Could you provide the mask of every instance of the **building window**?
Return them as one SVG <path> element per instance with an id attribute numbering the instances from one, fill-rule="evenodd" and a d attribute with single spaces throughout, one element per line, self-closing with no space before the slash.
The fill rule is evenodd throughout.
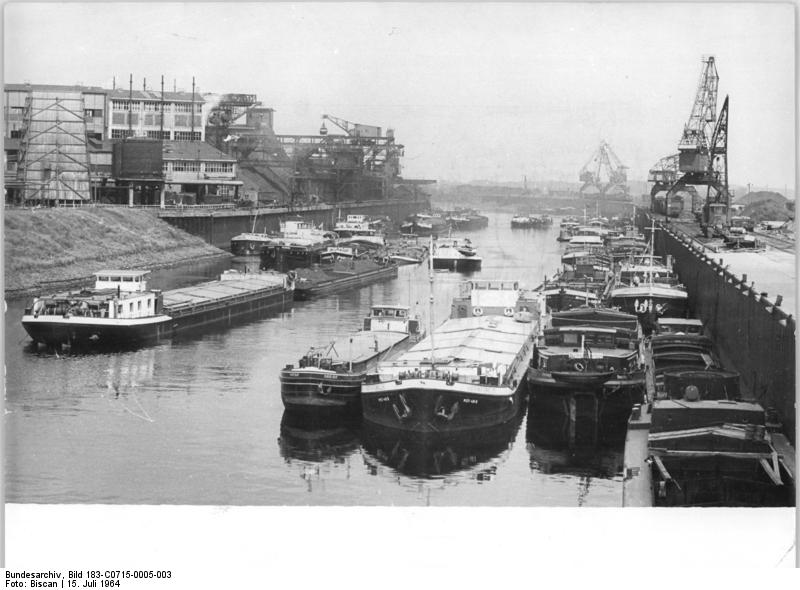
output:
<path id="1" fill-rule="evenodd" d="M 132 137 L 134 134 L 133 130 L 123 129 L 112 129 L 111 138 L 114 139 L 120 139 L 128 137 Z"/>
<path id="2" fill-rule="evenodd" d="M 103 111 L 99 109 L 85 109 L 85 118 L 101 118 L 103 115 Z"/>
<path id="3" fill-rule="evenodd" d="M 152 112 L 161 112 L 161 103 L 158 101 L 144 101 L 144 110 Z"/>
<path id="4" fill-rule="evenodd" d="M 175 112 L 182 113 L 188 113 L 192 112 L 192 103 L 175 103 Z M 198 112 L 198 107 L 196 107 L 194 112 Z"/>
<path id="5" fill-rule="evenodd" d="M 169 140 L 171 135 L 170 131 L 147 131 L 146 134 L 148 138 L 167 140 Z"/>
<path id="6" fill-rule="evenodd" d="M 230 185 L 219 185 L 217 188 L 217 194 L 221 197 L 233 197 L 235 193 L 235 187 Z"/>
<path id="7" fill-rule="evenodd" d="M 233 173 L 233 162 L 205 162 L 205 173 Z"/>
<path id="8" fill-rule="evenodd" d="M 173 172 L 200 172 L 200 162 L 195 160 L 195 161 L 178 160 L 173 162 Z"/>
<path id="9" fill-rule="evenodd" d="M 15 129 L 10 131 L 10 138 L 14 139 L 18 139 L 22 137 L 22 131 L 19 129 Z"/>
<path id="10" fill-rule="evenodd" d="M 197 132 L 175 131 L 175 141 L 200 141 L 202 138 L 200 132 Z"/>
<path id="11" fill-rule="evenodd" d="M 136 101 L 131 102 L 127 100 L 111 100 L 112 110 L 122 111 L 126 111 L 131 110 L 136 111 L 140 110 L 140 103 Z"/>

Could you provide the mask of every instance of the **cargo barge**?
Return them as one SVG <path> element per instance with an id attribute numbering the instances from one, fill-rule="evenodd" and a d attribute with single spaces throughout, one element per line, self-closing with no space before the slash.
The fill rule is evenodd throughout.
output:
<path id="1" fill-rule="evenodd" d="M 21 321 L 25 330 L 35 343 L 50 346 L 117 346 L 125 344 L 141 344 L 161 339 L 170 333 L 172 319 L 163 309 L 163 299 L 160 291 L 148 289 L 146 277 L 150 271 L 114 270 L 104 270 L 94 273 L 96 283 L 92 289 L 86 288 L 77 291 L 67 291 L 34 298 L 31 306 L 26 308 Z"/>
<path id="2" fill-rule="evenodd" d="M 367 371 L 374 369 L 378 362 L 400 354 L 419 338 L 419 318 L 412 318 L 408 307 L 396 305 L 376 305 L 371 307 L 370 313 L 364 320 L 363 329 L 332 341 L 327 346 L 312 348 L 299 361 L 298 366 L 289 364 L 280 372 L 281 396 L 287 412 L 313 412 L 315 416 L 333 414 L 361 417 L 361 386 Z"/>
<path id="3" fill-rule="evenodd" d="M 398 267 L 393 261 L 383 258 L 377 261 L 364 257 L 343 257 L 338 260 L 320 264 L 307 268 L 300 268 L 290 273 L 295 280 L 294 299 L 301 301 L 347 289 L 361 287 L 379 281 L 392 279 L 398 277 Z"/>
<path id="4" fill-rule="evenodd" d="M 234 270 L 228 270 L 221 275 L 220 279 L 169 291 L 163 293 L 163 311 L 172 318 L 171 327 L 174 333 L 221 323 L 229 324 L 236 319 L 253 314 L 264 312 L 281 312 L 291 307 L 293 300 L 294 283 L 290 277 L 285 274 L 271 271 L 253 272 L 241 272 Z"/>
<path id="5" fill-rule="evenodd" d="M 450 318 L 408 351 L 391 361 L 380 363 L 376 371 L 368 374 L 362 388 L 362 404 L 364 420 L 387 428 L 427 435 L 469 431 L 504 424 L 514 419 L 522 408 L 522 399 L 527 391 L 526 375 L 539 325 L 541 303 L 534 293 L 520 289 L 518 282 L 498 281 L 470 281 L 461 285 L 459 295 L 453 299 Z"/>
<path id="6" fill-rule="evenodd" d="M 25 310 L 22 320 L 23 327 L 35 343 L 58 347 L 62 346 L 107 349 L 145 345 L 165 340 L 182 331 L 220 323 L 229 323 L 236 319 L 253 313 L 286 309 L 293 301 L 294 284 L 288 276 L 273 272 L 240 273 L 234 270 L 226 271 L 218 280 L 164 292 L 148 289 L 146 278 L 150 271 L 124 270 L 105 270 L 95 273 L 95 287 L 35 298 L 31 306 Z"/>

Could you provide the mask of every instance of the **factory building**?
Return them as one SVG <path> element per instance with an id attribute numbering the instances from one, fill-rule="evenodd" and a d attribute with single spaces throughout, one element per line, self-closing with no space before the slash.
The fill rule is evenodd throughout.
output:
<path id="1" fill-rule="evenodd" d="M 162 93 L 145 90 L 106 89 L 96 86 L 32 84 L 5 84 L 4 89 L 4 172 L 6 203 L 51 206 L 95 202 L 130 202 L 129 189 L 133 183 L 144 197 L 135 200 L 148 203 L 162 201 L 160 193 L 175 194 L 175 202 L 226 201 L 238 197 L 238 188 L 242 183 L 236 179 L 236 159 L 205 144 L 204 99 L 196 92 L 175 91 Z M 114 145 L 127 138 L 163 140 L 163 165 L 159 162 L 159 181 L 114 176 L 123 168 L 114 166 Z"/>

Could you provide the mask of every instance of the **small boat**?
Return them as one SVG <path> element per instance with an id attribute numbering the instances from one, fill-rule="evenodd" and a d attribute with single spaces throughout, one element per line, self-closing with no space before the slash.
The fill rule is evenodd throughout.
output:
<path id="1" fill-rule="evenodd" d="M 455 230 L 474 230 L 483 228 L 488 226 L 489 218 L 480 214 L 476 211 L 471 209 L 458 209 L 444 213 L 444 218 L 451 228 Z"/>
<path id="2" fill-rule="evenodd" d="M 365 318 L 362 330 L 338 339 L 321 348 L 312 348 L 299 361 L 298 366 L 287 365 L 280 374 L 282 400 L 286 409 L 292 411 L 335 412 L 361 416 L 361 386 L 367 371 L 374 368 L 377 363 L 400 353 L 417 340 L 420 331 L 419 318 L 412 318 L 408 307 L 396 305 L 376 305 L 371 307 L 369 315 Z"/>
<path id="3" fill-rule="evenodd" d="M 541 299 L 531 291 L 522 290 L 516 281 L 465 281 L 452 301 L 450 318 L 409 350 L 391 361 L 380 363 L 376 371 L 368 374 L 362 389 L 363 416 L 366 421 L 388 428 L 425 434 L 460 432 L 504 424 L 514 419 L 520 412 L 526 372 L 538 327 Z"/>
<path id="4" fill-rule="evenodd" d="M 346 220 L 339 220 L 334 224 L 333 232 L 339 237 L 338 244 L 359 244 L 379 246 L 385 246 L 385 241 L 384 236 L 376 227 L 374 222 L 364 215 L 347 215 Z"/>
<path id="5" fill-rule="evenodd" d="M 130 345 L 158 340 L 171 334 L 172 317 L 163 312 L 163 296 L 161 291 L 148 289 L 146 278 L 150 271 L 130 270 L 102 270 L 95 273 L 95 288 L 70 291 L 34 298 L 31 306 L 25 309 L 22 319 L 22 325 L 34 342 L 52 346 L 70 345 L 81 346 L 101 346 Z"/>
<path id="6" fill-rule="evenodd" d="M 526 229 L 532 228 L 534 224 L 530 215 L 514 215 L 511 220 L 511 228 Z"/>
<path id="7" fill-rule="evenodd" d="M 482 258 L 478 255 L 470 240 L 466 239 L 461 242 L 454 240 L 444 240 L 440 241 L 435 245 L 432 256 L 433 264 L 433 269 L 439 269 L 452 270 L 456 272 L 468 272 L 480 270 L 482 262 Z"/>
<path id="8" fill-rule="evenodd" d="M 425 214 L 419 213 L 408 217 L 400 226 L 401 233 L 407 235 L 412 235 L 426 237 L 442 235 L 446 233 L 450 227 L 444 218 L 440 215 Z"/>
<path id="9" fill-rule="evenodd" d="M 231 238 L 231 252 L 236 256 L 261 256 L 266 248 L 278 248 L 292 244 L 309 246 L 319 243 L 332 243 L 336 235 L 315 226 L 310 222 L 298 217 L 284 220 L 279 222 L 279 233 L 258 233 L 254 231 L 240 234 Z"/>

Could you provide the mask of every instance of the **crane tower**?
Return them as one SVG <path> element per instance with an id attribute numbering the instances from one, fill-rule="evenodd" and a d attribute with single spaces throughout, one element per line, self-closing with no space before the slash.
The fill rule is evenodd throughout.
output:
<path id="1" fill-rule="evenodd" d="M 599 147 L 580 171 L 579 180 L 584 183 L 580 190 L 583 195 L 593 189 L 603 196 L 622 196 L 627 197 L 629 190 L 627 183 L 627 166 L 623 165 L 606 141 L 602 141 Z"/>
<path id="2" fill-rule="evenodd" d="M 656 193 L 666 190 L 664 211 L 669 211 L 669 199 L 683 191 L 692 193 L 693 199 L 692 212 L 698 216 L 705 234 L 714 227 L 718 231 L 727 224 L 729 211 L 730 195 L 728 188 L 727 143 L 728 131 L 729 97 L 726 96 L 718 117 L 716 112 L 717 94 L 719 79 L 713 55 L 702 58 L 703 66 L 692 109 L 678 145 L 678 154 L 663 158 L 651 168 L 649 178 L 654 184 L 650 192 L 655 207 Z M 697 186 L 706 186 L 705 202 L 695 199 Z"/>

